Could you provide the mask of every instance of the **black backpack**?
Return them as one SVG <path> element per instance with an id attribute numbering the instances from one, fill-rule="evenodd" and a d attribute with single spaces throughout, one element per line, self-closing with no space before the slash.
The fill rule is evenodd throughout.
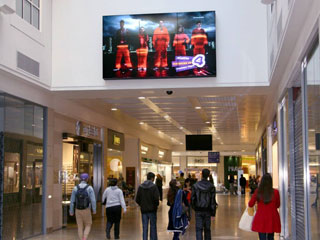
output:
<path id="1" fill-rule="evenodd" d="M 205 191 L 198 188 L 196 192 L 196 200 L 195 207 L 201 209 L 206 209 L 210 208 L 211 200 L 211 192 L 212 191 L 208 190 Z"/>
<path id="2" fill-rule="evenodd" d="M 86 185 L 86 187 L 82 188 L 81 189 L 79 185 L 77 187 L 76 199 L 75 203 L 76 209 L 83 210 L 88 208 L 90 204 L 90 198 L 87 189 L 89 186 L 90 185 Z"/>

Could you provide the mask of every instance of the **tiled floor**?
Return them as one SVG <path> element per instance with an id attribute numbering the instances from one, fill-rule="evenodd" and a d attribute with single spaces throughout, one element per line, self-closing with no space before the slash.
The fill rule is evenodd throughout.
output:
<path id="1" fill-rule="evenodd" d="M 239 229 L 238 228 L 238 223 L 249 197 L 222 195 L 218 195 L 217 199 L 219 204 L 216 220 L 212 224 L 212 239 L 222 239 L 231 240 L 235 239 L 252 240 L 257 240 L 258 238 L 256 233 L 245 232 Z M 142 229 L 139 208 L 130 208 L 126 214 L 122 217 L 120 232 L 120 239 L 131 240 L 137 240 L 142 239 L 141 235 Z M 167 232 L 166 230 L 168 222 L 168 208 L 165 201 L 161 205 L 158 212 L 158 240 L 172 239 L 172 234 Z M 68 240 L 73 240 L 77 239 L 77 233 L 76 226 L 71 226 L 67 228 L 41 237 L 33 238 L 35 240 L 55 240 L 59 239 Z M 95 221 L 89 237 L 90 240 L 97 239 L 105 239 L 105 220 L 102 218 Z M 195 224 L 194 219 L 191 222 L 190 226 L 186 233 L 181 239 L 195 239 Z"/>

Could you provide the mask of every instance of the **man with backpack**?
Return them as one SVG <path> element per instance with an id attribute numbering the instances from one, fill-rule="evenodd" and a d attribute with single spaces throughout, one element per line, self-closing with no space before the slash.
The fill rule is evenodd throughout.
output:
<path id="1" fill-rule="evenodd" d="M 87 183 L 89 176 L 87 173 L 82 173 L 80 176 L 81 183 L 75 187 L 72 192 L 70 204 L 70 215 L 73 216 L 74 214 L 74 208 L 76 209 L 75 211 L 76 219 L 78 227 L 78 234 L 80 240 L 87 240 L 91 229 L 92 222 L 91 207 L 93 214 L 96 214 L 96 205 L 95 194 L 93 188 Z"/>
<path id="2" fill-rule="evenodd" d="M 211 220 L 214 221 L 215 217 L 217 205 L 215 196 L 216 194 L 215 188 L 208 180 L 210 173 L 210 169 L 202 169 L 202 180 L 194 184 L 192 188 L 191 203 L 195 211 L 196 223 L 196 240 L 203 240 L 203 230 L 204 232 L 204 240 L 211 240 Z"/>

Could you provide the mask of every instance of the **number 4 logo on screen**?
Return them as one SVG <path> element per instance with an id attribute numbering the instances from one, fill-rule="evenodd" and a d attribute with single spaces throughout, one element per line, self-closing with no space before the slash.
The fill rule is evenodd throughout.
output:
<path id="1" fill-rule="evenodd" d="M 204 66 L 206 62 L 205 61 L 205 56 L 203 54 L 199 54 L 195 56 L 192 60 L 192 64 L 200 68 Z"/>

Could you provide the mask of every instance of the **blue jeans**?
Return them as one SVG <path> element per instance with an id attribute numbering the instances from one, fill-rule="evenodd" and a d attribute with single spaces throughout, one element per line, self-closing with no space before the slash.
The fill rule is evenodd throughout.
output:
<path id="1" fill-rule="evenodd" d="M 143 234 L 143 240 L 148 240 L 148 230 L 149 220 L 150 222 L 150 240 L 157 240 L 157 213 L 155 212 L 152 212 L 148 213 L 142 213 Z"/>
<path id="2" fill-rule="evenodd" d="M 211 216 L 209 212 L 203 212 L 197 211 L 195 215 L 196 219 L 196 240 L 203 240 L 203 239 L 207 240 L 211 240 Z M 203 231 L 204 233 L 204 239 L 203 236 Z"/>
<path id="3" fill-rule="evenodd" d="M 262 240 L 274 240 L 274 233 L 259 233 L 259 239 Z"/>
<path id="4" fill-rule="evenodd" d="M 174 232 L 173 240 L 179 240 L 180 232 Z"/>

